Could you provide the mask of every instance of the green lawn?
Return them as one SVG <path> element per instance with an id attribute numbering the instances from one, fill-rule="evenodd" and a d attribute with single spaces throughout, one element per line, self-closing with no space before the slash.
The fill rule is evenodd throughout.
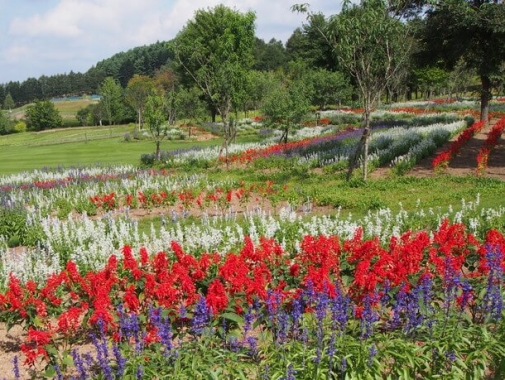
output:
<path id="1" fill-rule="evenodd" d="M 30 132 L 5 136 L 0 136 L 0 174 L 8 174 L 45 167 L 88 165 L 109 163 L 140 164 L 140 156 L 145 153 L 152 153 L 155 148 L 154 142 L 149 140 L 124 142 L 123 137 L 124 133 L 130 132 L 128 126 L 116 126 L 111 129 L 104 127 L 71 128 L 63 130 L 39 132 Z M 198 142 L 189 140 L 177 141 L 166 141 L 161 142 L 161 150 L 167 150 L 176 149 L 198 145 L 203 146 L 218 144 L 220 140 L 214 140 L 203 142 Z"/>

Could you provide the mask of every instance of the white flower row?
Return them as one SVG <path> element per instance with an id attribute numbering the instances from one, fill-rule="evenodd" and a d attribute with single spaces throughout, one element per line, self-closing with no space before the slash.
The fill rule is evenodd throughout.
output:
<path id="1" fill-rule="evenodd" d="M 126 218 L 113 218 L 109 217 L 99 220 L 91 220 L 85 215 L 78 219 L 59 220 L 53 217 L 42 218 L 41 222 L 46 236 L 37 248 L 24 248 L 21 253 L 8 250 L 5 241 L 0 238 L 0 255 L 1 261 L 0 278 L 3 282 L 7 281 L 9 273 L 13 273 L 23 280 L 31 279 L 40 280 L 55 272 L 62 270 L 65 260 L 70 259 L 76 261 L 81 268 L 94 269 L 102 268 L 111 254 L 120 255 L 120 248 L 126 244 L 131 245 L 135 253 L 142 247 L 146 247 L 151 253 L 163 250 L 170 252 L 170 241 L 178 241 L 185 251 L 192 254 L 204 252 L 233 252 L 240 248 L 245 236 L 249 236 L 258 244 L 260 236 L 276 239 L 289 253 L 299 250 L 299 243 L 305 235 L 336 235 L 344 239 L 351 239 L 358 229 L 362 228 L 366 239 L 377 235 L 384 244 L 393 236 L 398 236 L 409 229 L 416 230 L 422 229 L 429 225 L 438 225 L 445 219 L 465 223 L 473 234 L 477 234 L 505 216 L 505 208 L 480 209 L 478 196 L 474 202 L 462 202 L 460 211 L 455 212 L 452 207 L 445 211 L 440 208 L 424 210 L 419 206 L 413 212 L 408 212 L 402 208 L 395 214 L 389 209 L 370 211 L 365 217 L 356 219 L 349 215 L 344 218 L 338 210 L 334 215 L 316 216 L 307 219 L 288 205 L 283 208 L 277 216 L 266 213 L 257 208 L 249 210 L 240 224 L 231 209 L 228 213 L 214 216 L 204 215 L 201 219 L 202 223 L 185 225 L 178 220 L 166 224 L 157 229 L 152 224 L 149 233 L 139 233 L 137 222 Z"/>

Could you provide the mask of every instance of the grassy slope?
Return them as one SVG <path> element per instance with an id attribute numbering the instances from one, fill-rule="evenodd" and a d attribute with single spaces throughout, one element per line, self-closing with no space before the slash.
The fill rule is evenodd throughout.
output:
<path id="1" fill-rule="evenodd" d="M 104 127 L 74 128 L 55 131 L 33 132 L 4 136 L 0 136 L 0 174 L 7 174 L 44 167 L 87 165 L 101 163 L 112 163 L 139 164 L 141 154 L 153 152 L 155 148 L 154 143 L 148 140 L 124 143 L 122 135 L 130 130 L 125 126 L 116 126 L 111 129 Z M 161 146 L 162 150 L 167 150 L 200 145 L 209 145 L 218 143 L 217 140 L 204 142 L 184 141 L 163 141 Z"/>

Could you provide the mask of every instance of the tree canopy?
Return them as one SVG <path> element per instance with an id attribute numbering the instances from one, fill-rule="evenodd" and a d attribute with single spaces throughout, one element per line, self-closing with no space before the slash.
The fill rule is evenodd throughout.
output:
<path id="1" fill-rule="evenodd" d="M 247 74 L 253 63 L 253 50 L 255 42 L 255 16 L 254 12 L 241 13 L 222 5 L 206 10 L 201 9 L 196 12 L 194 19 L 190 20 L 170 45 L 182 74 L 190 77 L 203 93 L 211 108 L 216 109 L 222 119 L 224 131 L 226 156 L 228 145 L 234 137 L 234 127 L 228 124 L 228 115 L 232 110 L 245 102 L 247 87 Z"/>
<path id="2" fill-rule="evenodd" d="M 58 128 L 62 126 L 63 122 L 62 118 L 59 112 L 56 108 L 53 102 L 49 101 L 36 101 L 34 105 L 28 107 L 26 111 L 26 115 L 27 125 L 28 129 L 38 131 L 49 129 Z"/>

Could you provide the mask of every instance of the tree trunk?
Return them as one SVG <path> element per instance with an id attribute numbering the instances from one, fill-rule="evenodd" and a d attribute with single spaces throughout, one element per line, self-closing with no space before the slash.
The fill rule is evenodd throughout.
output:
<path id="1" fill-rule="evenodd" d="M 480 120 L 485 122 L 487 125 L 489 117 L 489 102 L 492 98 L 491 87 L 491 81 L 489 77 L 485 75 L 481 75 L 481 83 L 482 87 L 481 92 L 481 109 Z"/>
<path id="2" fill-rule="evenodd" d="M 158 140 L 156 142 L 156 146 L 155 159 L 156 161 L 160 161 L 160 142 L 162 141 Z"/>
<path id="3" fill-rule="evenodd" d="M 141 129 L 141 110 L 142 109 L 138 108 L 138 128 L 140 132 Z"/>

